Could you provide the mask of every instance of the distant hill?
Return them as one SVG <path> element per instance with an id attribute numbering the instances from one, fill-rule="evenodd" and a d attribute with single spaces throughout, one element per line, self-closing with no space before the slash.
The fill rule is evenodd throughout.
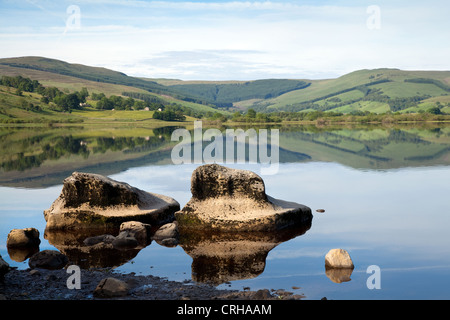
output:
<path id="1" fill-rule="evenodd" d="M 25 68 L 49 72 L 75 77 L 92 81 L 103 82 L 131 86 L 141 88 L 153 92 L 160 93 L 169 92 L 168 88 L 151 81 L 147 81 L 134 77 L 130 77 L 123 73 L 99 67 L 94 67 L 77 64 L 73 64 L 58 60 L 41 57 L 29 56 L 31 57 L 24 57 L 0 59 L 0 64 L 15 67 Z"/>
<path id="2" fill-rule="evenodd" d="M 309 86 L 310 82 L 299 80 L 277 79 L 267 79 L 261 80 L 243 82 L 229 83 L 195 83 L 172 85 L 170 87 L 178 91 L 204 98 L 209 101 L 213 101 L 217 106 L 222 107 L 231 106 L 235 102 L 252 99 L 268 99 L 277 97 L 285 93 L 305 88 Z"/>
<path id="3" fill-rule="evenodd" d="M 396 112 L 414 112 L 437 105 L 450 111 L 450 71 L 406 71 L 395 69 L 376 69 L 372 70 L 361 70 L 350 73 L 335 79 L 317 80 L 312 80 L 310 85 L 299 90 L 295 90 L 270 99 L 258 100 L 246 105 L 247 108 L 251 107 L 259 111 L 307 111 L 316 110 L 348 113 L 356 111 L 368 111 L 376 113 L 381 113 L 389 111 Z"/>
<path id="4" fill-rule="evenodd" d="M 33 79 L 35 75 L 55 75 L 47 83 L 62 84 L 70 77 L 72 85 L 77 78 L 81 84 L 88 81 L 91 87 L 97 87 L 107 91 L 114 86 L 114 94 L 131 91 L 151 94 L 160 99 L 172 99 L 189 103 L 191 108 L 213 111 L 233 108 L 244 111 L 250 108 L 260 112 L 277 112 L 281 111 L 302 112 L 318 110 L 342 113 L 369 112 L 375 113 L 396 112 L 416 112 L 425 111 L 432 107 L 437 107 L 443 112 L 450 113 L 450 71 L 407 71 L 392 69 L 359 70 L 334 79 L 315 80 L 299 79 L 265 79 L 250 81 L 187 81 L 164 79 L 148 79 L 129 76 L 123 73 L 103 68 L 68 63 L 63 61 L 41 57 L 0 58 L 0 75 L 17 70 Z"/>
<path id="5" fill-rule="evenodd" d="M 6 58 L 0 60 L 0 65 L 26 69 L 36 70 L 74 77 L 86 80 L 102 83 L 106 83 L 120 85 L 142 89 L 155 94 L 164 95 L 169 95 L 174 98 L 185 101 L 203 104 L 213 103 L 186 93 L 178 92 L 172 88 L 159 84 L 156 82 L 135 77 L 128 76 L 121 72 L 99 67 L 93 67 L 80 64 L 73 64 L 58 60 L 41 57 L 30 56 L 28 57 Z"/>

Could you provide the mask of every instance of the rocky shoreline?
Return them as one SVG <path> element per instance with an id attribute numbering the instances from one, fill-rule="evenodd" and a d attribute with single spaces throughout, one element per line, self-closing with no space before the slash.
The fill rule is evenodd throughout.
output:
<path id="1" fill-rule="evenodd" d="M 80 289 L 70 289 L 67 282 L 71 274 L 65 269 L 52 270 L 42 269 L 31 269 L 23 270 L 11 269 L 0 282 L 0 300 L 278 300 L 282 299 L 289 300 L 299 300 L 305 296 L 282 290 L 273 290 L 263 289 L 259 291 L 218 289 L 211 285 L 186 280 L 181 282 L 173 281 L 150 275 L 137 275 L 133 273 L 125 274 L 117 273 L 110 269 L 81 270 L 80 282 Z M 126 284 L 127 289 L 125 293 L 117 296 L 99 296 L 95 293 L 100 283 L 107 278 L 114 278 Z"/>
<path id="2" fill-rule="evenodd" d="M 85 300 L 108 299 L 133 300 L 299 300 L 305 296 L 279 289 L 244 290 L 218 289 L 219 284 L 242 278 L 251 278 L 263 273 L 268 252 L 282 242 L 305 233 L 311 227 L 312 213 L 309 207 L 297 203 L 274 199 L 266 194 L 263 180 L 253 172 L 228 168 L 214 164 L 201 166 L 194 171 L 191 178 L 191 199 L 181 210 L 178 202 L 170 197 L 147 192 L 100 175 L 75 172 L 65 180 L 61 194 L 43 214 L 47 223 L 44 238 L 58 250 L 39 250 L 39 232 L 36 228 L 14 229 L 7 236 L 8 253 L 16 261 L 28 260 L 30 269 L 22 270 L 12 268 L 0 258 L 0 300 Z M 193 279 L 180 282 L 172 281 L 157 276 L 116 273 L 113 268 L 128 261 L 153 241 L 168 247 L 180 245 L 193 259 L 192 267 Z M 349 256 L 341 257 L 345 252 L 341 250 L 339 255 L 331 255 L 327 261 L 328 275 L 335 282 L 348 281 L 350 273 L 340 274 L 354 264 L 348 262 Z"/>

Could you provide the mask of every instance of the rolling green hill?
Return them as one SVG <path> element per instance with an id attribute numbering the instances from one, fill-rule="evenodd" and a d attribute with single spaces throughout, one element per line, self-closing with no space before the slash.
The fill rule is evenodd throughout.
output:
<path id="1" fill-rule="evenodd" d="M 249 81 L 186 81 L 167 79 L 151 79 L 132 77 L 120 72 L 102 68 L 69 63 L 58 60 L 40 57 L 0 58 L 0 75 L 22 75 L 41 82 L 44 86 L 55 86 L 63 90 L 74 91 L 86 87 L 89 92 L 103 92 L 108 95 L 123 95 L 136 97 L 145 94 L 146 99 L 167 103 L 177 103 L 197 111 L 208 112 L 226 112 L 227 109 L 245 111 L 251 108 L 259 112 L 278 112 L 282 111 L 301 112 L 318 110 L 327 112 L 331 111 L 344 114 L 369 112 L 375 113 L 398 112 L 402 113 L 427 111 L 431 108 L 437 108 L 443 113 L 450 113 L 450 71 L 407 71 L 392 69 L 359 70 L 334 79 L 315 80 L 297 79 L 268 79 Z"/>
<path id="2" fill-rule="evenodd" d="M 148 79 L 146 80 L 136 77 L 128 76 L 121 72 L 99 67 L 94 67 L 78 64 L 73 64 L 58 60 L 41 57 L 28 57 L 6 58 L 0 60 L 0 66 L 4 66 L 41 71 L 61 75 L 68 76 L 76 78 L 101 83 L 119 85 L 141 89 L 154 94 L 169 96 L 179 100 L 201 104 L 211 104 L 213 101 L 208 101 L 189 94 L 179 92 L 167 86 L 162 85 Z"/>
<path id="3" fill-rule="evenodd" d="M 311 85 L 302 89 L 289 92 L 274 98 L 256 101 L 246 107 L 261 111 L 305 111 L 316 110 L 349 113 L 353 111 L 368 111 L 376 113 L 381 113 L 389 111 L 397 112 L 417 111 L 435 106 L 441 101 L 441 108 L 447 108 L 450 94 L 450 71 L 404 71 L 396 69 L 377 69 L 373 70 L 364 70 L 356 71 L 335 79 L 311 81 Z"/>
<path id="4" fill-rule="evenodd" d="M 107 69 L 90 67 L 70 64 L 61 61 L 43 58 L 32 57 L 26 58 L 0 59 L 0 77 L 5 76 L 14 77 L 19 76 L 37 81 L 45 87 L 55 87 L 65 93 L 79 91 L 85 88 L 91 93 L 103 93 L 107 96 L 122 96 L 126 98 L 133 94 L 140 94 L 152 102 L 165 105 L 176 104 L 200 113 L 217 112 L 212 105 L 201 104 L 189 101 L 179 100 L 177 94 L 171 95 L 167 92 L 163 94 L 151 92 L 141 87 L 129 86 L 126 81 L 107 82 L 101 79 L 111 78 L 115 76 L 135 79 Z M 99 111 L 89 110 L 74 112 L 70 114 L 57 112 L 41 101 L 41 96 L 33 92 L 25 92 L 20 95 L 15 94 L 15 89 L 0 85 L 0 122 L 43 123 L 53 122 L 58 123 L 76 123 L 85 121 L 96 122 L 101 118 L 113 118 L 106 112 L 107 117 L 99 116 Z M 124 121 L 139 121 L 151 119 L 153 112 L 130 112 L 124 111 L 116 114 L 117 120 Z M 90 100 L 89 103 L 95 106 L 95 101 Z M 140 80 L 145 83 L 151 83 L 150 81 Z M 153 82 L 157 86 L 164 87 Z M 87 80 L 89 78 L 98 80 Z M 60 71 L 57 66 L 61 66 Z"/>

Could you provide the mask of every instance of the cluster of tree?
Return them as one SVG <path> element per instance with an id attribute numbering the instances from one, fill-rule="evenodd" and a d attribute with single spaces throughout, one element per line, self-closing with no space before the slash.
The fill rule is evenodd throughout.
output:
<path id="1" fill-rule="evenodd" d="M 243 114 L 237 111 L 233 113 L 232 118 L 231 116 L 231 121 L 236 122 L 253 122 L 251 123 L 258 122 L 281 122 L 282 120 L 280 117 L 272 113 L 268 113 L 258 112 L 251 108 L 251 109 L 246 110 L 248 111 L 244 114 Z"/>
<path id="2" fill-rule="evenodd" d="M 65 111 L 69 112 L 75 109 L 80 109 L 82 108 L 81 104 L 86 103 L 86 98 L 90 95 L 85 87 L 80 92 L 76 91 L 77 92 L 65 94 L 60 91 L 56 96 L 50 99 L 50 97 L 45 95 L 46 94 L 44 91 L 41 101 L 45 102 L 46 101 L 51 101 L 56 104 L 61 111 Z M 47 88 L 44 90 L 51 89 Z"/>
<path id="3" fill-rule="evenodd" d="M 38 87 L 42 87 L 42 85 L 36 80 L 32 80 L 28 78 L 25 78 L 21 76 L 12 77 L 10 76 L 2 76 L 0 83 L 0 84 L 4 86 L 16 88 L 16 94 L 21 96 L 23 91 L 28 92 L 34 92 Z"/>
<path id="4" fill-rule="evenodd" d="M 152 101 L 148 101 L 142 100 L 138 98 L 139 100 L 134 99 L 131 95 L 127 95 L 128 99 L 120 96 L 112 95 L 110 97 L 106 97 L 104 93 L 91 93 L 91 100 L 97 100 L 96 108 L 100 110 L 142 110 L 147 108 L 149 110 L 157 110 L 165 107 L 163 104 L 156 100 Z"/>
<path id="5" fill-rule="evenodd" d="M 164 110 L 168 106 L 170 106 L 172 111 L 181 111 L 184 115 L 189 116 L 200 119 L 208 115 L 207 113 L 200 111 L 195 110 L 191 108 L 174 103 L 170 103 L 162 99 L 151 94 L 132 92 L 123 92 L 122 95 L 142 100 L 145 102 L 155 105 L 155 104 L 159 106 L 157 109 L 150 109 L 153 110 L 160 110 L 158 109 Z"/>
<path id="6" fill-rule="evenodd" d="M 153 119 L 155 119 L 167 121 L 183 121 L 187 118 L 183 115 L 183 113 L 182 109 L 175 105 L 168 105 L 161 111 L 155 111 L 153 114 Z"/>
<path id="7" fill-rule="evenodd" d="M 42 96 L 41 101 L 46 104 L 53 102 L 55 106 L 53 109 L 57 111 L 70 111 L 74 109 L 81 109 L 80 103 L 85 103 L 89 93 L 85 87 L 81 91 L 67 94 L 55 87 L 45 87 L 36 80 L 32 80 L 21 76 L 12 77 L 8 76 L 2 76 L 0 85 L 16 88 L 16 94 L 20 96 L 22 95 L 23 91 L 28 92 L 36 92 Z M 40 107 L 29 104 L 26 109 L 30 109 L 34 111 L 41 110 Z"/>

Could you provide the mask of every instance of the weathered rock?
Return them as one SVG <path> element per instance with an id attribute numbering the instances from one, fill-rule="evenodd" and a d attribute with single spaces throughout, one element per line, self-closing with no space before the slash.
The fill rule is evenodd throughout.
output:
<path id="1" fill-rule="evenodd" d="M 74 172 L 71 176 L 65 179 L 61 194 L 53 203 L 49 209 L 44 211 L 44 216 L 47 223 L 46 229 L 106 228 L 118 227 L 125 221 L 137 221 L 159 225 L 172 221 L 174 217 L 174 212 L 180 209 L 179 203 L 170 197 L 147 192 L 131 186 L 127 183 L 121 182 L 96 174 Z"/>
<path id="2" fill-rule="evenodd" d="M 124 296 L 128 294 L 129 287 L 126 282 L 113 278 L 105 278 L 100 281 L 93 293 L 95 297 L 103 298 L 107 298 Z"/>
<path id="3" fill-rule="evenodd" d="M 138 221 L 128 221 L 123 223 L 122 223 L 120 227 L 120 232 L 121 234 L 126 232 L 128 236 L 134 237 L 138 242 L 140 244 L 146 246 L 150 237 L 151 226 L 150 224 L 146 224 Z"/>
<path id="4" fill-rule="evenodd" d="M 353 269 L 354 267 L 353 262 L 349 254 L 346 250 L 342 249 L 332 249 L 326 254 L 325 259 L 325 267 L 329 269 L 333 268 L 342 269 Z"/>
<path id="5" fill-rule="evenodd" d="M 30 257 L 29 262 L 29 268 L 36 268 L 49 269 L 54 270 L 63 268 L 68 262 L 68 258 L 63 254 L 58 251 L 54 250 L 44 250 L 37 253 Z"/>
<path id="6" fill-rule="evenodd" d="M 27 228 L 23 229 L 14 229 L 10 231 L 7 237 L 7 248 L 13 248 L 34 247 L 39 246 L 40 242 L 39 235 L 39 231 L 34 228 Z"/>
<path id="7" fill-rule="evenodd" d="M 175 238 L 175 240 L 178 236 L 178 224 L 175 222 L 171 223 L 169 223 L 162 226 L 156 231 L 152 237 L 155 240 L 161 240 L 171 238 Z"/>
<path id="8" fill-rule="evenodd" d="M 251 171 L 232 169 L 215 164 L 209 164 L 198 167 L 193 173 L 191 179 L 191 189 L 192 197 L 182 210 L 175 213 L 175 217 L 181 228 L 209 229 L 227 231 L 261 231 L 278 230 L 290 226 L 306 223 L 312 220 L 311 208 L 300 204 L 274 199 L 266 194 L 264 182 L 261 177 Z"/>

